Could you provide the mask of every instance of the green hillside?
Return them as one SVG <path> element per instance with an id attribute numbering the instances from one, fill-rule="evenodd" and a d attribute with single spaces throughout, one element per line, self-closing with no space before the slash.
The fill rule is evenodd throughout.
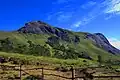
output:
<path id="1" fill-rule="evenodd" d="M 9 54 L 14 53 L 18 54 L 16 53 L 25 54 L 27 58 L 28 55 L 38 56 L 42 56 L 51 58 L 64 59 L 72 59 L 76 60 L 81 59 L 85 59 L 93 61 L 97 61 L 99 56 L 101 57 L 101 61 L 103 62 L 107 62 L 112 60 L 113 61 L 120 61 L 120 55 L 116 53 L 115 54 L 110 51 L 110 50 L 108 51 L 105 49 L 104 44 L 110 45 L 111 50 L 112 49 L 110 44 L 109 43 L 105 38 L 100 36 L 99 34 L 100 38 L 96 44 L 94 41 L 94 37 L 96 38 L 95 40 L 99 39 L 98 37 L 98 33 L 97 35 L 95 35 L 85 32 L 74 32 L 58 28 L 51 27 L 47 26 L 48 27 L 43 27 L 43 26 L 47 24 L 44 23 L 44 25 L 42 24 L 40 22 L 40 26 L 38 27 L 34 26 L 33 23 L 31 23 L 32 25 L 26 29 L 22 28 L 21 30 L 12 32 L 0 32 L 0 51 L 3 52 L 8 52 Z M 102 40 L 104 40 L 102 43 L 103 45 L 103 47 L 101 47 L 101 43 L 99 43 Z M 117 49 L 113 47 L 114 50 L 112 51 L 116 50 L 116 52 L 118 51 Z M 30 31 L 33 30 L 30 34 L 29 30 Z M 41 33 L 36 33 L 35 29 L 36 31 Z M 24 30 L 27 30 L 25 33 Z M 51 32 L 54 31 L 55 31 L 55 33 Z M 37 29 L 39 28 L 39 32 Z M 41 28 L 41 24 L 42 26 Z M 117 64 L 119 64 L 118 62 Z"/>
<path id="2" fill-rule="evenodd" d="M 14 53 L 12 53 L 0 52 L 0 56 L 6 58 L 6 60 L 9 60 L 9 58 L 13 59 L 13 62 L 10 63 L 14 63 L 15 61 L 15 64 L 20 64 L 29 65 L 33 65 L 37 66 L 40 65 L 44 65 L 44 64 L 53 66 L 53 65 L 57 67 L 58 66 L 62 65 L 63 66 L 69 66 L 67 67 L 74 66 L 78 67 L 81 66 L 88 66 L 89 64 L 89 66 L 93 65 L 97 65 L 98 63 L 95 61 L 93 61 L 81 58 L 76 60 L 70 59 L 65 59 L 67 60 L 55 58 L 46 57 L 38 56 L 27 55 L 23 54 L 16 53 L 18 54 Z M 84 62 L 85 61 L 87 62 Z"/>
<path id="3" fill-rule="evenodd" d="M 98 48 L 94 45 L 93 46 L 93 42 L 89 40 L 84 39 L 84 33 L 74 33 L 77 34 L 80 38 L 81 39 L 80 43 L 74 44 L 76 43 L 68 43 L 64 41 L 61 41 L 61 45 L 63 44 L 64 46 L 68 45 L 67 46 L 75 50 L 79 53 L 84 52 L 90 56 L 95 60 L 97 60 L 97 56 L 100 55 L 102 56 L 104 60 L 106 60 L 110 57 L 112 56 L 113 58 L 116 57 L 116 56 L 109 53 L 102 49 Z M 31 41 L 35 44 L 39 44 L 44 46 L 45 44 L 46 46 L 47 38 L 50 36 L 46 34 L 42 35 L 44 34 L 23 34 L 16 32 L 0 32 L 0 40 L 5 40 L 3 39 L 9 38 L 12 43 L 13 41 L 13 45 L 16 46 L 19 44 L 24 45 L 30 45 L 26 42 L 29 41 Z M 51 46 L 52 50 L 55 50 L 52 48 Z"/>

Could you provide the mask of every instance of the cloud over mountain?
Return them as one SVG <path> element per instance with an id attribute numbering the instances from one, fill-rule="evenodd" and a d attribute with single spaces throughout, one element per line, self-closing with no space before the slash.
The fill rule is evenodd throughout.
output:
<path id="1" fill-rule="evenodd" d="M 120 40 L 119 40 L 115 38 L 110 38 L 109 41 L 112 45 L 119 49 L 120 49 Z"/>
<path id="2" fill-rule="evenodd" d="M 79 1 L 75 0 L 57 0 L 53 3 L 56 5 L 61 6 L 60 9 L 59 7 L 57 12 L 50 12 L 55 14 L 51 14 L 47 15 L 50 16 L 49 19 L 50 20 L 56 19 L 57 21 L 58 26 L 60 21 L 60 23 L 62 22 L 64 24 L 70 24 L 66 26 L 73 26 L 71 27 L 74 28 L 78 28 L 84 25 L 88 24 L 101 15 L 106 17 L 103 18 L 106 20 L 107 20 L 119 14 L 120 14 L 120 0 L 105 0 L 93 1 L 93 0 L 81 2 L 81 4 Z M 83 13 L 84 10 L 84 15 Z M 72 23 L 67 23 L 70 22 Z M 70 27 L 68 27 L 70 28 L 72 28 Z M 59 13 L 60 12 L 62 13 Z"/>

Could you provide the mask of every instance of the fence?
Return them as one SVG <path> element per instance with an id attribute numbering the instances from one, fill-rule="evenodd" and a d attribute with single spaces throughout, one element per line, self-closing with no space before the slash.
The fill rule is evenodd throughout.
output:
<path id="1" fill-rule="evenodd" d="M 39 80 L 44 80 L 45 76 L 45 75 L 48 76 L 53 76 L 63 78 L 67 80 L 67 79 L 72 80 L 80 79 L 87 80 L 92 80 L 96 78 L 101 79 L 99 78 L 104 78 L 104 79 L 108 78 L 112 79 L 119 78 L 120 80 L 120 76 L 90 76 L 87 74 L 86 76 L 78 77 L 74 74 L 76 74 L 75 71 L 75 70 L 72 66 L 70 71 L 71 73 L 71 77 L 67 77 L 59 75 L 54 74 L 45 74 L 44 71 L 44 70 L 53 71 L 57 71 L 54 69 L 48 69 L 41 67 L 43 68 L 36 68 L 28 69 L 24 69 L 23 70 L 22 65 L 18 66 L 12 66 L 4 65 L 0 65 L 0 69 L 4 70 L 2 71 L 8 70 L 6 71 L 10 70 L 14 70 L 19 72 L 19 77 L 17 77 L 17 79 L 22 80 L 22 74 L 24 73 L 30 75 L 28 76 L 33 76 L 31 75 L 27 72 L 25 71 L 34 70 L 41 70 L 41 75 L 40 73 L 41 77 Z M 93 67 L 92 66 L 92 68 L 93 68 Z"/>

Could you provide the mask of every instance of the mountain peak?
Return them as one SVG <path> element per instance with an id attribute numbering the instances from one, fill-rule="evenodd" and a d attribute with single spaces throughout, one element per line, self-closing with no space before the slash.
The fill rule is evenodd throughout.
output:
<path id="1" fill-rule="evenodd" d="M 39 21 L 33 21 L 35 22 L 30 22 L 25 24 L 25 26 L 19 29 L 18 32 L 22 33 L 26 33 L 39 34 L 49 34 L 50 36 L 50 34 L 54 35 L 60 39 L 66 41 L 70 41 L 79 42 L 79 37 L 73 35 L 73 37 L 70 37 L 69 35 L 69 31 L 65 30 L 60 28 L 52 27 L 49 25 L 43 22 Z"/>
<path id="2" fill-rule="evenodd" d="M 40 34 L 50 34 L 54 35 L 60 39 L 68 42 L 74 41 L 72 42 L 80 42 L 79 34 L 78 37 L 75 35 L 70 34 L 68 31 L 60 28 L 52 27 L 49 25 L 41 21 L 31 21 L 33 22 L 29 22 L 24 25 L 24 27 L 23 27 L 17 31 L 21 33 L 25 33 Z M 86 38 L 94 42 L 96 45 L 97 46 L 104 49 L 105 50 L 113 54 L 119 54 L 120 52 L 120 50 L 119 50 L 112 46 L 104 35 L 100 33 L 95 33 L 93 34 L 88 34 L 87 33 Z M 69 36 L 72 35 L 72 37 Z"/>
<path id="3" fill-rule="evenodd" d="M 45 23 L 41 21 L 34 21 L 26 23 L 25 23 L 24 27 L 20 28 L 18 31 L 24 33 L 32 33 L 36 34 L 43 33 L 49 33 L 50 32 L 51 33 L 53 29 L 52 28 L 51 26 L 46 23 Z"/>
<path id="4" fill-rule="evenodd" d="M 40 21 L 33 21 L 26 23 L 24 27 L 39 27 L 50 26 L 44 22 Z"/>
<path id="5" fill-rule="evenodd" d="M 86 37 L 94 42 L 95 42 L 96 45 L 111 53 L 114 54 L 120 54 L 120 50 L 119 50 L 110 44 L 106 37 L 101 33 L 96 33 L 92 34 L 88 34 Z"/>

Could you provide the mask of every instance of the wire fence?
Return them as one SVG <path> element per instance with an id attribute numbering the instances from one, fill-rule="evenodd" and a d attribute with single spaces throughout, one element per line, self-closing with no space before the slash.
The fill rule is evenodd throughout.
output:
<path id="1" fill-rule="evenodd" d="M 43 67 L 41 68 L 36 68 L 26 69 L 22 68 L 22 65 L 16 66 L 1 65 L 0 64 L 0 69 L 4 71 L 10 71 L 8 70 L 13 71 L 18 71 L 19 77 L 17 77 L 18 80 L 22 80 L 23 73 L 24 73 L 30 76 L 35 76 L 26 71 L 35 70 L 41 70 L 40 74 L 39 75 L 41 76 L 40 79 L 37 80 L 45 80 L 45 76 L 51 76 L 63 78 L 66 80 L 80 80 L 78 79 L 85 80 L 93 80 L 97 78 L 98 79 L 102 79 L 100 78 L 105 79 L 110 78 L 111 80 L 115 80 L 115 78 L 119 78 L 117 79 L 120 80 L 120 76 L 94 76 L 84 73 L 86 75 L 79 77 L 77 77 L 76 74 L 76 68 L 75 70 L 72 66 L 69 72 L 71 73 L 71 77 L 68 77 L 54 74 L 51 74 L 47 73 L 49 74 L 43 73 L 47 70 L 49 71 L 53 71 L 53 72 L 58 70 L 52 69 L 48 69 Z"/>

